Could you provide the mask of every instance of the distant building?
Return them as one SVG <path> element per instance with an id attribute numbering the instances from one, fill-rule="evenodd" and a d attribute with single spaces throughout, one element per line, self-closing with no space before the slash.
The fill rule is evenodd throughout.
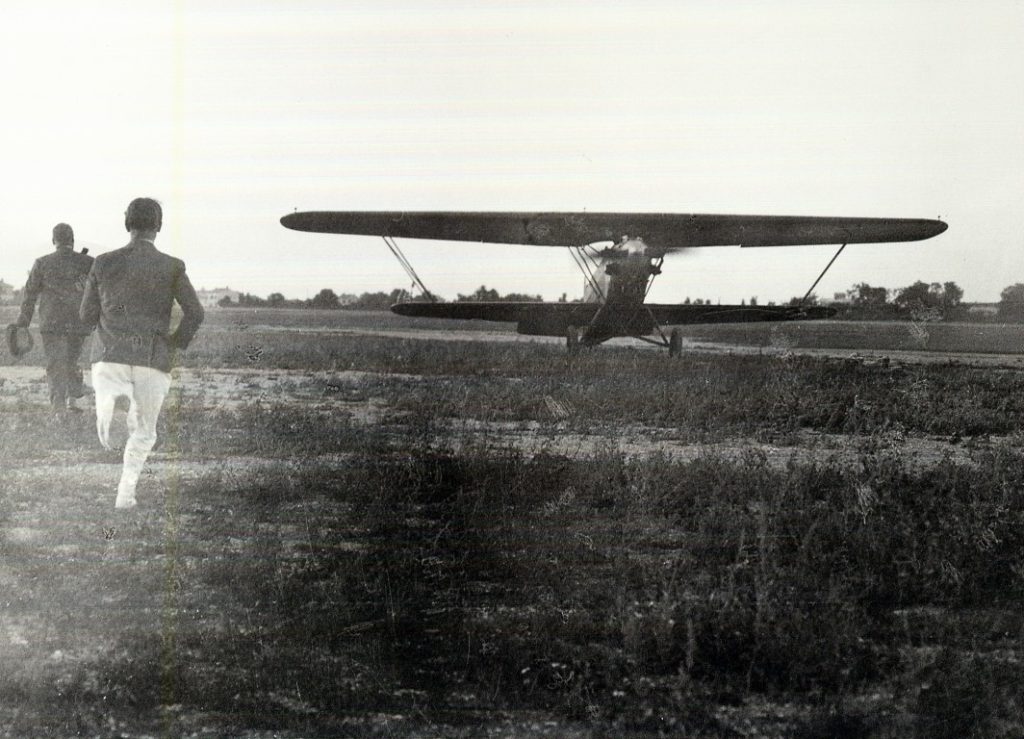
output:
<path id="1" fill-rule="evenodd" d="M 215 288 L 210 290 L 202 289 L 197 291 L 197 296 L 201 304 L 205 308 L 218 308 L 221 302 L 227 297 L 232 303 L 238 303 L 241 292 L 225 287 L 223 288 Z"/>
<path id="2" fill-rule="evenodd" d="M 996 316 L 999 312 L 999 303 L 971 303 L 966 305 L 966 311 L 969 315 L 978 316 Z"/>

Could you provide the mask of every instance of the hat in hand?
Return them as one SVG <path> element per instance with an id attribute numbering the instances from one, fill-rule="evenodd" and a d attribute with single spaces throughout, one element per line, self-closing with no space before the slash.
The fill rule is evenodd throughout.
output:
<path id="1" fill-rule="evenodd" d="M 7 344 L 10 352 L 13 356 L 18 357 L 28 353 L 34 347 L 34 341 L 31 334 L 27 328 L 14 324 L 10 324 L 7 328 Z"/>

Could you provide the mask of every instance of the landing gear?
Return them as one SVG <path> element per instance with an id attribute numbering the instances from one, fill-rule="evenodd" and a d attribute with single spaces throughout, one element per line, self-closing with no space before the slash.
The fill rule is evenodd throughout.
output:
<path id="1" fill-rule="evenodd" d="M 683 339 L 681 330 L 678 328 L 673 328 L 670 333 L 668 349 L 670 357 L 679 357 L 682 352 L 682 347 Z"/>
<path id="2" fill-rule="evenodd" d="M 567 352 L 569 356 L 574 356 L 578 354 L 581 346 L 580 341 L 580 330 L 575 326 L 569 326 L 566 331 L 566 342 Z"/>

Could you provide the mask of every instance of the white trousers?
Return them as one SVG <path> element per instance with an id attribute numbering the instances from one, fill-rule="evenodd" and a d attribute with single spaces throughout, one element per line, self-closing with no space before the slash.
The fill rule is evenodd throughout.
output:
<path id="1" fill-rule="evenodd" d="M 110 450 L 110 428 L 116 401 L 120 395 L 129 398 L 129 408 L 126 421 L 129 434 L 124 450 L 122 471 L 115 506 L 130 507 L 135 504 L 135 490 L 143 467 L 157 439 L 157 421 L 171 382 L 170 374 L 149 367 L 107 362 L 97 362 L 92 365 L 92 383 L 95 394 L 97 431 L 100 442 L 104 448 Z"/>

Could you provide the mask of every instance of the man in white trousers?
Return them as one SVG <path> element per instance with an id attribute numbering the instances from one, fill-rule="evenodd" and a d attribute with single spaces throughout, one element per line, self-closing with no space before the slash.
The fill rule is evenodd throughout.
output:
<path id="1" fill-rule="evenodd" d="M 115 508 L 133 508 L 136 504 L 136 488 L 143 467 L 156 441 L 157 420 L 171 383 L 170 371 L 173 353 L 188 346 L 204 318 L 204 311 L 188 278 L 183 261 L 158 251 L 154 242 L 162 224 L 162 207 L 151 198 L 137 198 L 130 203 L 125 214 L 125 226 L 132 238 L 125 247 L 97 256 L 88 276 L 80 309 L 80 318 L 89 328 L 96 327 L 91 350 L 92 382 L 95 394 L 98 437 L 104 448 L 110 450 L 110 426 L 116 401 L 120 395 L 129 398 L 127 421 L 129 434 L 123 454 L 123 466 L 115 503 Z M 175 301 L 182 307 L 183 316 L 177 330 L 170 334 L 171 309 Z"/>

